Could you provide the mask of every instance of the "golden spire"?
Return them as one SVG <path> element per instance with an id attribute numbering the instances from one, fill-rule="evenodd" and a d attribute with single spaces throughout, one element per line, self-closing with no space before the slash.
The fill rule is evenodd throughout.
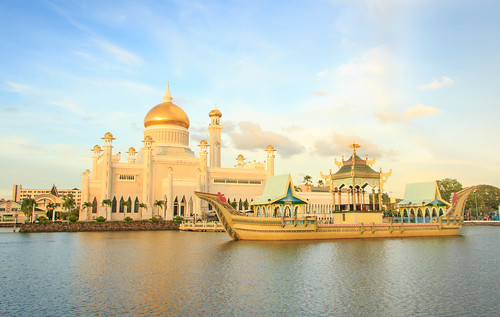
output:
<path id="1" fill-rule="evenodd" d="M 354 143 L 348 146 L 353 149 L 353 156 L 356 155 L 356 148 L 360 148 L 361 146 L 358 144 Z"/>
<path id="2" fill-rule="evenodd" d="M 169 90 L 169 82 L 167 82 L 167 88 L 164 96 L 163 97 L 164 102 L 172 102 L 172 97 Z"/>

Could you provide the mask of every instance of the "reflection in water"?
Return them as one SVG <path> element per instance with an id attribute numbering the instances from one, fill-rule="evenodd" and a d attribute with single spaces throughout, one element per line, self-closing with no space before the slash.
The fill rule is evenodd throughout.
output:
<path id="1" fill-rule="evenodd" d="M 500 228 L 476 227 L 465 227 L 461 237 L 439 238 L 277 242 L 230 241 L 226 234 L 217 233 L 163 232 L 116 232 L 19 234 L 0 232 L 0 276 L 2 295 L 0 315 L 87 315 L 91 316 L 132 315 L 382 315 L 394 316 L 413 315 L 419 316 L 497 315 L 499 305 L 492 292 L 500 288 Z"/>

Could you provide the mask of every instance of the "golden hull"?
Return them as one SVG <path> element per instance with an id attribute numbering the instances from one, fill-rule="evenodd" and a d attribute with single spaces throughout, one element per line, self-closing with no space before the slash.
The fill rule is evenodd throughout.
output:
<path id="1" fill-rule="evenodd" d="M 318 224 L 316 217 L 308 217 L 299 219 L 291 218 L 271 218 L 249 217 L 238 213 L 216 195 L 196 192 L 197 196 L 208 201 L 214 208 L 227 233 L 235 240 L 315 240 L 393 238 L 445 236 L 457 236 L 462 225 L 462 217 L 445 217 L 436 218 L 434 223 L 412 223 L 396 224 L 388 223 L 374 224 Z"/>

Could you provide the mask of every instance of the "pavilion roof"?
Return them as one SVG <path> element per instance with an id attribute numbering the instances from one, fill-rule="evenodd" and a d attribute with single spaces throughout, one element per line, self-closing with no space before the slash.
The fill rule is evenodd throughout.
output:
<path id="1" fill-rule="evenodd" d="M 376 178 L 376 179 L 380 178 L 380 173 L 375 171 L 367 164 L 366 160 L 361 159 L 359 156 L 354 154 L 346 161 L 343 161 L 343 165 L 337 172 L 333 174 L 333 179 L 349 178 L 352 177 L 352 172 L 354 168 L 354 174 L 361 177 L 370 178 Z"/>
<path id="2" fill-rule="evenodd" d="M 450 206 L 450 204 L 444 200 L 442 198 L 436 181 L 432 181 L 430 182 L 414 183 L 406 185 L 405 194 L 404 200 L 398 203 L 397 205 L 429 205 Z"/>
<path id="3" fill-rule="evenodd" d="M 265 186 L 263 192 L 262 196 L 250 203 L 252 205 L 275 204 L 281 204 L 289 202 L 295 204 L 308 204 L 308 202 L 302 198 L 297 195 L 291 178 L 290 174 L 284 174 L 267 178 Z"/>

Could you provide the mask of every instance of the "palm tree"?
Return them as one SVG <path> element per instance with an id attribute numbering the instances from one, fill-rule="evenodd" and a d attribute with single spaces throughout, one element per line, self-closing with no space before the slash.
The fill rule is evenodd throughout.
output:
<path id="1" fill-rule="evenodd" d="M 311 185 L 312 183 L 312 177 L 310 175 L 306 175 L 305 177 L 304 175 L 304 183 L 307 185 Z"/>
<path id="2" fill-rule="evenodd" d="M 82 205 L 82 210 L 83 210 L 93 207 L 93 204 L 90 202 L 84 202 Z"/>
<path id="3" fill-rule="evenodd" d="M 156 200 L 154 203 L 154 207 L 157 207 L 159 209 L 161 208 L 165 205 L 165 201 L 161 200 Z M 159 216 L 159 211 L 158 214 Z"/>
<path id="4" fill-rule="evenodd" d="M 120 206 L 123 207 L 127 207 L 127 212 L 129 212 L 130 208 L 130 203 L 131 202 L 122 200 L 121 202 L 120 200 Z"/>
<path id="5" fill-rule="evenodd" d="M 321 179 L 319 180 L 318 181 L 318 186 L 320 187 L 324 185 L 324 181 Z"/>
<path id="6" fill-rule="evenodd" d="M 75 205 L 75 201 L 71 193 L 70 193 L 64 196 L 64 198 L 63 207 L 69 215 L 69 212 L 73 209 Z"/>
<path id="7" fill-rule="evenodd" d="M 34 222 L 34 209 L 36 205 L 36 201 L 34 199 L 30 198 L 26 198 L 22 201 L 21 205 L 21 209 L 27 217 L 29 219 L 31 216 L 31 222 Z"/>
<path id="8" fill-rule="evenodd" d="M 111 220 L 111 219 L 110 215 L 108 218 L 108 211 L 107 213 L 108 207 L 110 207 L 112 205 L 112 201 L 109 199 L 104 199 L 101 204 L 101 206 L 105 207 L 106 219 Z"/>
<path id="9" fill-rule="evenodd" d="M 136 206 L 140 209 L 146 209 L 147 211 L 147 205 L 144 203 L 140 203 Z M 142 218 L 142 214 L 141 212 L 141 216 Z"/>
<path id="10" fill-rule="evenodd" d="M 49 202 L 46 207 L 48 211 L 51 211 L 51 215 L 53 223 L 55 220 L 55 209 L 56 205 L 52 202 Z"/>

